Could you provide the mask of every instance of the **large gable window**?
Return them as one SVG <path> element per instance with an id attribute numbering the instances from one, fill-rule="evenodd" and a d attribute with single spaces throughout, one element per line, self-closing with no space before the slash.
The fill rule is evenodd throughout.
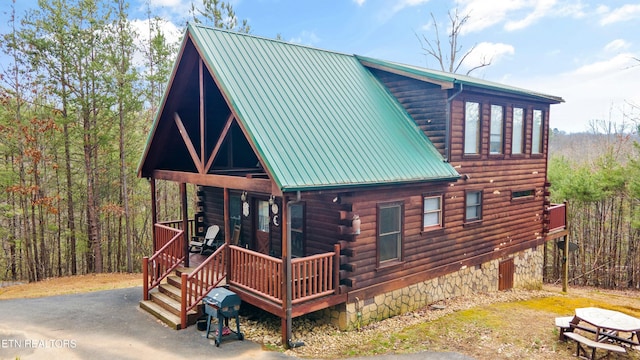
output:
<path id="1" fill-rule="evenodd" d="M 491 105 L 491 111 L 490 134 L 490 154 L 503 154 L 503 132 L 504 122 L 503 107 L 498 105 Z"/>
<path id="2" fill-rule="evenodd" d="M 511 154 L 522 154 L 524 151 L 524 108 L 514 107 L 513 110 L 512 140 Z"/>
<path id="3" fill-rule="evenodd" d="M 381 265 L 385 263 L 402 260 L 402 223 L 403 203 L 388 203 L 378 205 L 378 258 Z"/>
<path id="4" fill-rule="evenodd" d="M 543 129 L 543 115 L 542 110 L 533 110 L 532 138 L 531 153 L 534 154 L 542 154 Z"/>
<path id="5" fill-rule="evenodd" d="M 465 114 L 464 137 L 464 154 L 479 154 L 480 150 L 480 104 L 476 102 L 465 102 Z"/>

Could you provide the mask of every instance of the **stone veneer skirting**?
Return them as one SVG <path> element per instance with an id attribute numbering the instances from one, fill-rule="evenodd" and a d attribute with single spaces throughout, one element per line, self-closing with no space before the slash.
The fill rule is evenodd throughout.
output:
<path id="1" fill-rule="evenodd" d="M 457 271 L 440 277 L 427 280 L 404 288 L 381 294 L 369 299 L 362 299 L 338 305 L 325 310 L 325 316 L 330 316 L 331 322 L 343 330 L 352 330 L 380 320 L 411 311 L 416 310 L 445 299 L 474 294 L 498 291 L 498 268 L 501 261 L 513 258 L 514 262 L 514 277 L 513 284 L 515 288 L 526 288 L 537 287 L 542 284 L 543 254 L 543 245 L 540 246 L 517 253 L 501 259 L 492 260 L 475 267 L 464 267 Z"/>

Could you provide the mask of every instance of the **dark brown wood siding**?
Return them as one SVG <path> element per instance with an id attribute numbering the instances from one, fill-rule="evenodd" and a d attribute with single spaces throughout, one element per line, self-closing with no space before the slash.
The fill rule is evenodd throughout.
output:
<path id="1" fill-rule="evenodd" d="M 352 196 L 353 212 L 359 214 L 362 221 L 362 231 L 351 245 L 357 248 L 356 256 L 350 259 L 356 270 L 348 274 L 355 285 L 351 290 L 350 296 L 368 296 L 439 276 L 466 266 L 476 266 L 493 259 L 501 259 L 541 243 L 543 234 L 542 218 L 544 205 L 549 104 L 530 103 L 505 97 L 488 96 L 480 93 L 470 94 L 463 92 L 452 101 L 451 142 L 451 164 L 463 177 L 456 182 L 449 184 L 432 184 L 405 186 L 359 192 Z M 379 203 L 400 201 L 404 204 L 403 232 L 403 261 L 394 266 L 384 267 L 377 263 L 377 228 L 376 207 Z M 481 104 L 481 129 L 480 154 L 472 156 L 463 156 L 464 128 L 464 103 L 467 99 Z M 423 194 L 443 194 L 444 229 L 423 232 L 422 223 Z M 489 154 L 490 104 L 504 106 L 503 154 Z M 525 147 L 523 155 L 511 155 L 512 110 L 514 106 L 525 108 Z M 482 191 L 482 221 L 465 223 L 465 195 L 466 191 Z M 543 154 L 531 154 L 532 114 L 534 109 L 543 110 Z M 532 195 L 512 199 L 513 191 Z"/>
<path id="2" fill-rule="evenodd" d="M 436 85 L 375 69 L 369 69 L 373 74 L 384 83 L 384 84 L 397 99 L 411 116 L 419 127 L 428 137 L 444 158 L 445 156 L 446 112 L 447 92 L 442 90 L 439 85 Z"/>

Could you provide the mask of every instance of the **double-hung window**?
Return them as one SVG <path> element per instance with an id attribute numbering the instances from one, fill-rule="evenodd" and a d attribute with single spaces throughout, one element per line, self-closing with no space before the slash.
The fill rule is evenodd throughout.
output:
<path id="1" fill-rule="evenodd" d="M 423 230 L 429 230 L 439 228 L 441 228 L 443 223 L 442 222 L 443 218 L 442 213 L 443 213 L 442 208 L 442 196 L 423 196 Z"/>
<path id="2" fill-rule="evenodd" d="M 491 111 L 490 134 L 490 154 L 503 154 L 503 138 L 504 118 L 504 114 L 503 107 L 498 105 L 491 105 Z"/>
<path id="3" fill-rule="evenodd" d="M 465 114 L 464 137 L 464 154 L 479 154 L 480 150 L 480 104 L 476 102 L 465 102 Z"/>
<path id="4" fill-rule="evenodd" d="M 469 191 L 465 193 L 465 222 L 469 222 L 480 221 L 482 218 L 482 191 Z"/>
<path id="5" fill-rule="evenodd" d="M 377 247 L 379 264 L 381 264 L 402 260 L 402 227 L 403 203 L 397 203 L 378 204 L 378 242 Z"/>

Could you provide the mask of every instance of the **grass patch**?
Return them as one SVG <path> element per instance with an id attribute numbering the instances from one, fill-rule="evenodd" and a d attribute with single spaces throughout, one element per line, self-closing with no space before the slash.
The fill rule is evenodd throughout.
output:
<path id="1" fill-rule="evenodd" d="M 583 291 L 578 295 L 561 294 L 525 300 L 482 305 L 465 310 L 456 311 L 431 321 L 426 321 L 389 332 L 376 334 L 360 344 L 353 345 L 340 356 L 367 356 L 392 353 L 414 353 L 424 351 L 448 351 L 459 352 L 477 359 L 506 359 L 515 358 L 538 359 L 565 359 L 575 356 L 575 343 L 558 341 L 559 333 L 554 323 L 555 317 L 573 315 L 576 308 L 587 307 L 598 307 L 620 311 L 640 318 L 640 299 L 621 295 L 617 297 L 607 293 L 587 293 Z M 640 351 L 632 351 L 627 354 L 610 354 L 611 359 L 640 359 Z"/>
<path id="2" fill-rule="evenodd" d="M 80 293 L 131 287 L 142 286 L 142 274 L 113 273 L 106 273 L 104 274 L 94 274 L 56 278 L 47 279 L 42 281 L 31 283 L 15 285 L 0 288 L 0 300 L 23 298 L 35 298 L 39 297 Z"/>

